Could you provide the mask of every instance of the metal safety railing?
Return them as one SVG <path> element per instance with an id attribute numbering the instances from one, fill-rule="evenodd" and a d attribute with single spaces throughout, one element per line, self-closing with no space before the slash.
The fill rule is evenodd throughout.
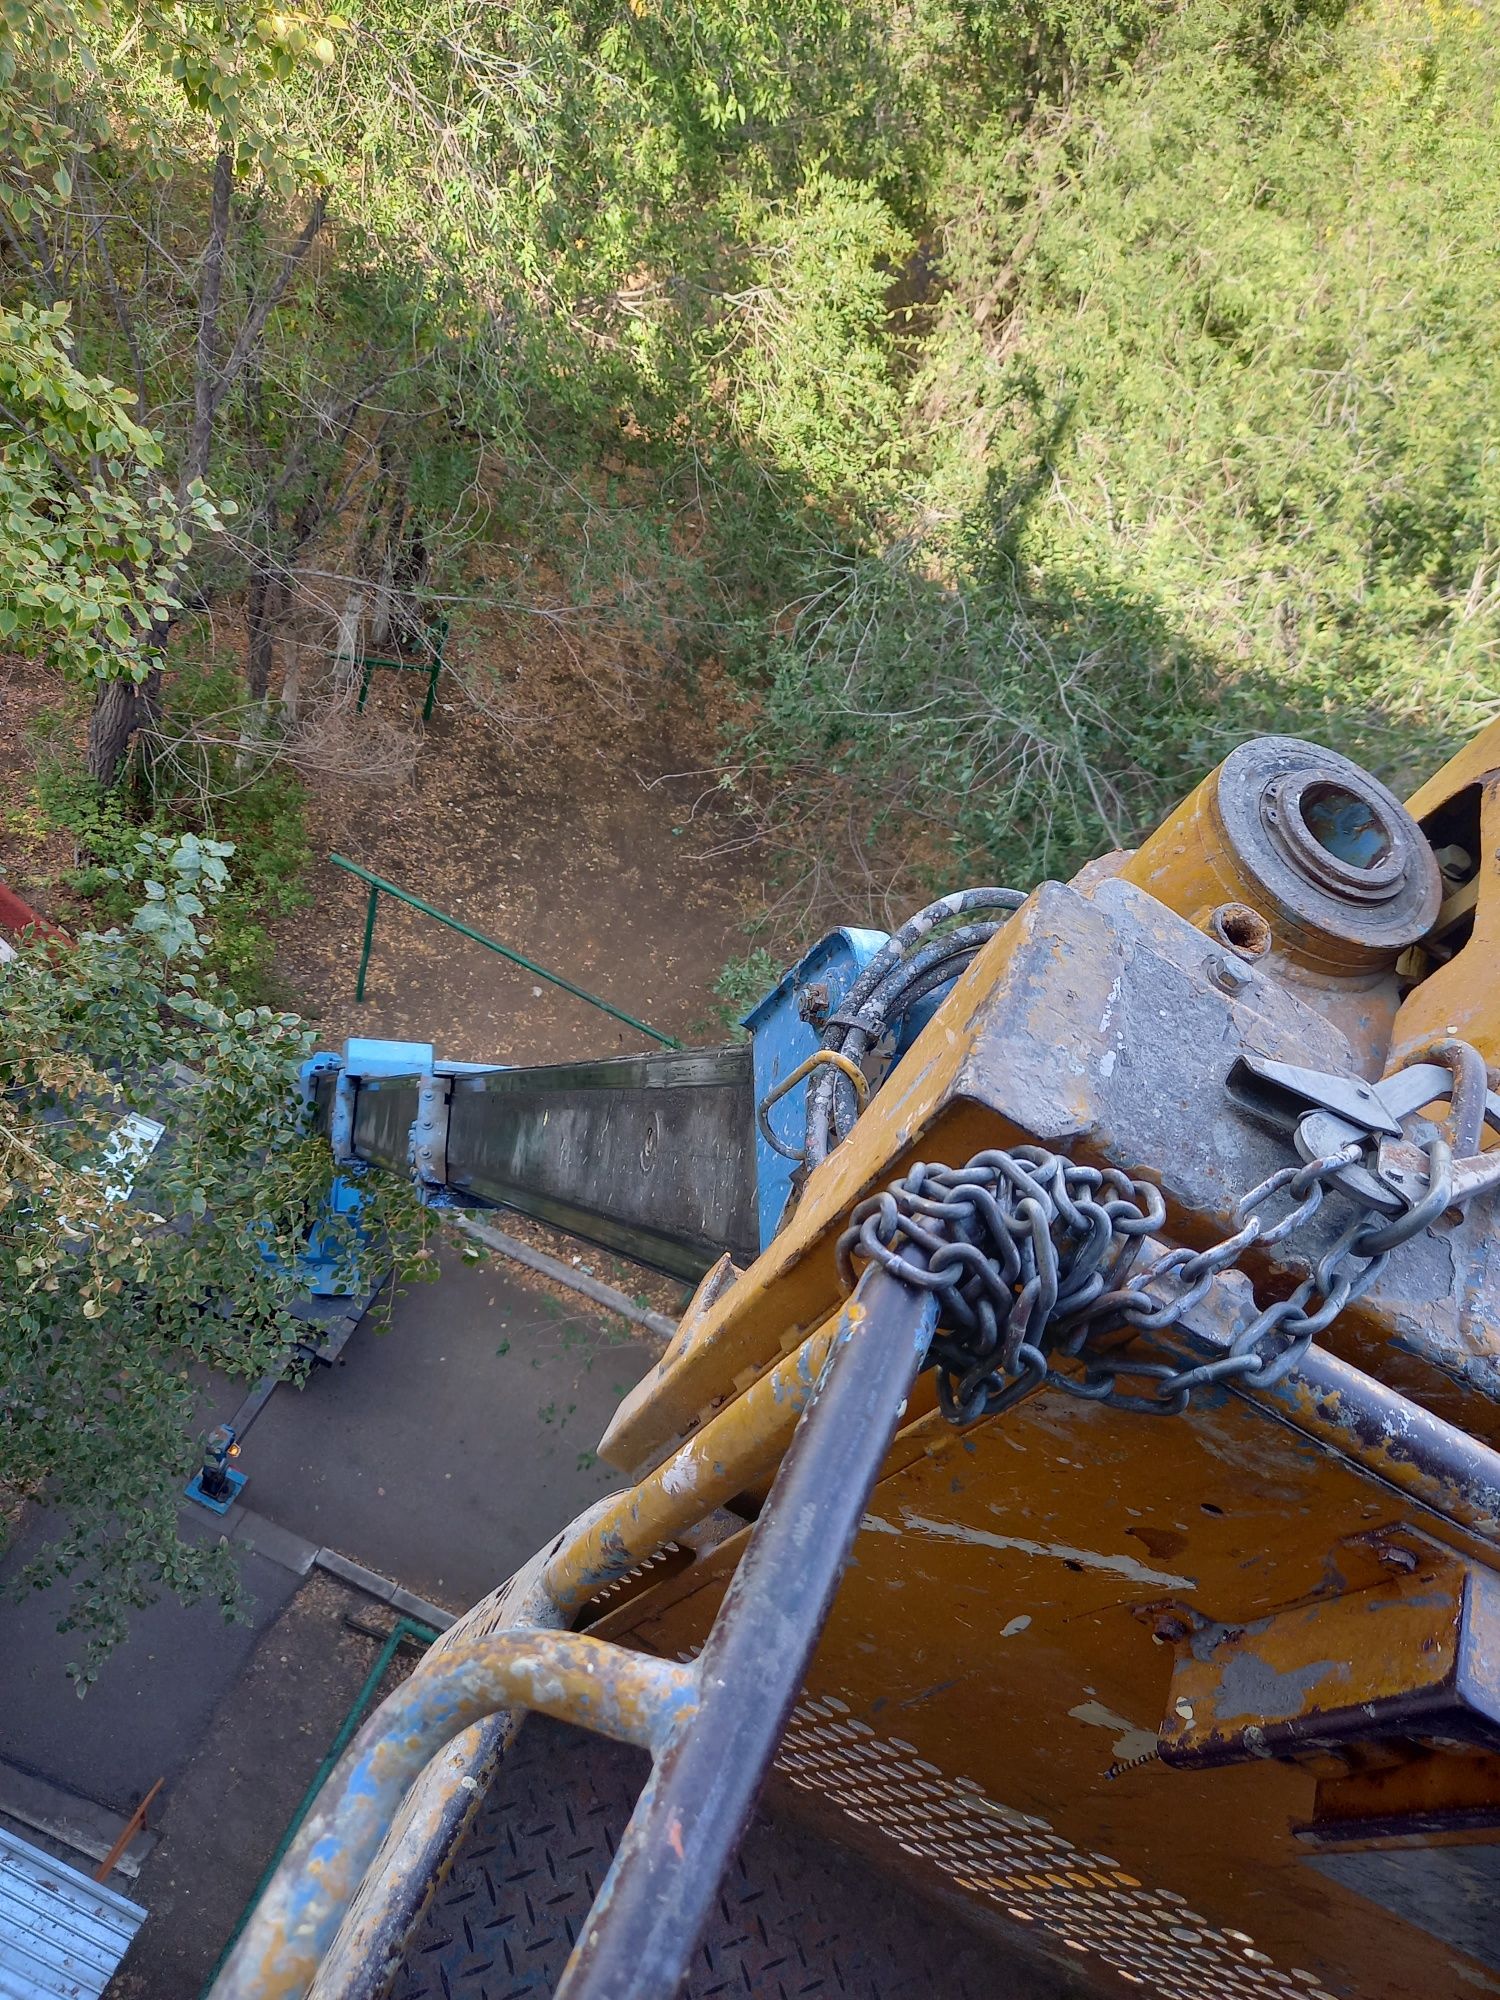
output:
<path id="1" fill-rule="evenodd" d="M 328 858 L 333 865 L 367 884 L 369 891 L 355 996 L 356 1003 L 364 1002 L 367 971 L 373 947 L 379 898 L 384 893 L 599 1010 L 667 1048 L 676 1050 L 682 1046 L 678 1040 L 648 1025 L 564 977 L 343 856 L 332 852 Z"/>
<path id="2" fill-rule="evenodd" d="M 869 1258 L 842 1310 L 711 1415 L 631 1487 L 604 1498 L 441 1640 L 351 1743 L 286 1854 L 219 1978 L 211 2000 L 304 2000 L 310 1989 L 366 1996 L 385 1991 L 400 1944 L 522 1714 L 542 1712 L 651 1751 L 653 1767 L 570 1955 L 553 2000 L 661 2000 L 678 1993 L 789 1717 L 898 1426 L 941 1324 L 953 1327 L 954 1247 L 970 1238 L 928 1227 L 936 1209 L 956 1206 L 899 1182 L 854 1210 L 836 1259 L 844 1282 Z M 1443 1518 L 1492 1537 L 1500 1514 L 1500 1455 L 1315 1345 L 1278 1379 L 1229 1378 L 1228 1393 L 1268 1408 L 1296 1431 Z M 687 1664 L 570 1628 L 600 1596 L 730 1500 L 772 1482 L 697 1659 Z M 1170 1354 L 1220 1347 L 1240 1316 L 1235 1291 L 1152 1326 Z M 1179 1305 L 1180 1287 L 1150 1234 L 1141 1237 L 1155 1304 Z M 881 1232 L 899 1195 L 922 1217 L 921 1236 Z M 1149 1381 L 1170 1365 L 1147 1354 L 1133 1363 Z M 953 1332 L 943 1334 L 942 1366 L 953 1356 Z"/>
<path id="3" fill-rule="evenodd" d="M 714 1480 L 730 1479 L 725 1496 L 759 1474 L 771 1437 L 801 1405 L 766 1501 L 698 1659 L 686 1665 L 573 1631 L 532 1627 L 448 1635 L 354 1737 L 283 1857 L 213 1989 L 212 2000 L 303 2000 L 413 1784 L 453 1740 L 498 1712 L 540 1711 L 650 1751 L 655 1762 L 556 1990 L 556 2000 L 659 2000 L 678 1991 L 779 1744 L 898 1423 L 936 1327 L 936 1294 L 872 1265 L 823 1342 L 821 1364 L 769 1404 L 753 1395 L 727 1407 L 666 1465 L 612 1502 L 573 1543 L 562 1537 L 547 1562 L 545 1589 L 561 1619 L 575 1617 L 591 1594 L 714 1504 Z"/>
<path id="4" fill-rule="evenodd" d="M 428 628 L 422 637 L 427 655 L 413 659 L 401 657 L 367 655 L 364 660 L 357 709 L 361 714 L 365 709 L 374 669 L 379 668 L 403 672 L 419 672 L 427 675 L 427 685 L 422 717 L 424 723 L 430 721 L 436 698 L 450 621 L 444 618 Z"/>
<path id="5" fill-rule="evenodd" d="M 275 1877 L 283 1859 L 316 1804 L 327 1779 L 336 1768 L 371 1707 L 394 1658 L 404 1644 L 413 1643 L 424 1650 L 438 1640 L 439 1632 L 411 1618 L 400 1616 L 385 1636 L 377 1655 L 334 1738 L 211 1971 L 198 2000 L 209 2000 L 221 1970 L 229 1959 L 261 1897 Z"/>

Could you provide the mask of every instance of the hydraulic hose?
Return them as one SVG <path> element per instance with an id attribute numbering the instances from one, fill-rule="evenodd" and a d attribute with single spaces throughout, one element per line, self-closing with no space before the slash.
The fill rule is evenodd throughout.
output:
<path id="1" fill-rule="evenodd" d="M 955 892 L 919 910 L 880 948 L 826 1024 L 822 1046 L 867 1068 L 869 1057 L 887 1035 L 894 1037 L 904 1017 L 919 1000 L 957 977 L 1026 898 L 1025 892 L 991 886 Z M 860 1110 L 852 1083 L 829 1064 L 808 1088 L 805 1151 L 807 1168 L 815 1167 L 850 1131 Z"/>

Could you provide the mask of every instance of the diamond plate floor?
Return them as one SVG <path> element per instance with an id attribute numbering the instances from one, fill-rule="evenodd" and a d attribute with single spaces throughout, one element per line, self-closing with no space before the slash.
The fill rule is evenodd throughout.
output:
<path id="1" fill-rule="evenodd" d="M 527 1723 L 410 1948 L 391 2000 L 534 2000 L 551 1992 L 605 1872 L 650 1764 L 644 1754 L 538 1717 Z M 864 1862 L 785 1821 L 758 1816 L 727 1879 L 685 1992 L 686 2000 L 755 1995 L 755 2000 L 992 2000 L 996 1992 L 1034 1991 L 1005 1953 L 963 1932 Z"/>

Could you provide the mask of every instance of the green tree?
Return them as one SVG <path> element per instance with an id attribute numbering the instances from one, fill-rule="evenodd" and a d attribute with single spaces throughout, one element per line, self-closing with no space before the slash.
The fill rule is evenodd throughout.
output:
<path id="1" fill-rule="evenodd" d="M 0 19 L 0 225 L 13 269 L 48 313 L 74 303 L 73 347 L 116 349 L 134 383 L 137 423 L 182 411 L 164 454 L 178 517 L 177 560 L 151 602 L 150 658 L 126 644 L 112 668 L 105 647 L 90 662 L 97 686 L 89 732 L 88 767 L 95 780 L 109 784 L 121 771 L 135 730 L 159 709 L 160 679 L 218 431 L 237 388 L 258 363 L 268 328 L 325 220 L 326 198 L 315 190 L 299 230 L 270 250 L 260 282 L 226 305 L 237 178 L 249 176 L 282 202 L 315 174 L 287 124 L 285 87 L 303 65 L 325 66 L 335 60 L 333 44 L 309 15 L 223 5 L 111 5 L 108 0 L 43 0 L 35 8 L 8 2 Z M 143 261 L 139 246 L 110 240 L 120 226 L 141 228 L 140 199 L 187 176 L 206 154 L 207 201 L 193 274 L 192 336 L 184 359 L 142 317 L 142 285 L 129 282 Z M 177 273 L 180 261 L 169 253 L 160 260 Z M 143 242 L 157 243 L 148 223 Z M 164 380 L 160 361 L 173 357 Z"/>
<path id="2" fill-rule="evenodd" d="M 885 462 L 899 469 L 873 513 L 845 503 L 839 527 L 792 551 L 783 618 L 747 657 L 746 686 L 759 711 L 745 769 L 780 786 L 778 838 L 785 859 L 826 881 L 826 826 L 841 822 L 878 882 L 976 869 L 1024 884 L 1135 837 L 1242 736 L 1279 728 L 1332 742 L 1400 786 L 1445 742 L 1485 721 L 1500 694 L 1500 397 L 1488 358 L 1498 343 L 1494 173 L 1500 131 L 1494 14 L 1467 5 L 1220 0 L 1155 10 L 1063 0 L 969 16 L 1017 87 L 962 101 L 939 157 L 901 196 L 923 249 L 884 366 L 905 392 Z M 836 461 L 875 462 L 857 425 Z M 761 400 L 774 411 L 796 375 L 779 367 Z"/>
<path id="3" fill-rule="evenodd" d="M 192 544 L 191 531 L 217 532 L 221 518 L 198 481 L 177 498 L 161 483 L 161 442 L 127 414 L 128 393 L 75 367 L 68 347 L 69 308 L 23 304 L 14 312 L 0 308 L 0 525 L 0 637 L 18 647 L 41 651 L 59 670 L 83 680 L 140 682 L 154 665 L 152 631 L 176 609 L 175 584 Z"/>
<path id="4" fill-rule="evenodd" d="M 276 749 L 278 690 L 322 647 L 345 682 L 394 609 L 468 596 L 651 640 L 656 665 L 729 661 L 751 714 L 735 745 L 748 796 L 793 779 L 775 818 L 782 853 L 808 852 L 835 818 L 852 867 L 819 866 L 831 898 L 906 872 L 1062 870 L 1103 842 L 1131 838 L 1187 776 L 1249 729 L 1282 726 L 1328 737 L 1390 774 L 1487 711 L 1496 694 L 1494 270 L 1494 17 L 1458 0 L 1204 0 L 1168 7 L 1137 0 L 820 0 L 792 9 L 703 0 L 556 7 L 547 0 L 364 0 L 348 21 L 304 11 L 7 0 L 0 57 L 0 303 L 69 308 L 79 371 L 130 384 L 175 492 L 203 477 L 241 509 L 230 533 L 200 538 L 178 596 L 200 606 L 245 593 L 244 734 Z M 96 716 L 92 768 L 106 777 L 157 693 L 114 678 Z"/>
<path id="5" fill-rule="evenodd" d="M 124 1632 L 129 1611 L 170 1589 L 186 1600 L 210 1596 L 232 1616 L 237 1586 L 227 1550 L 187 1543 L 176 1527 L 182 1488 L 201 1456 L 198 1407 L 205 1367 L 248 1381 L 283 1368 L 296 1337 L 294 1261 L 331 1182 L 328 1146 L 306 1130 L 297 1079 L 312 1036 L 296 1017 L 245 1006 L 203 967 L 204 930 L 227 879 L 228 844 L 146 834 L 123 877 L 143 898 L 125 928 L 80 936 L 75 949 L 33 940 L 0 974 L 0 1481 L 11 1495 L 45 1503 L 58 1532 L 26 1572 L 31 1583 L 71 1579 L 67 1624 L 81 1633 L 75 1672 L 85 1681 Z M 371 1178 L 362 1225 L 373 1233 L 366 1257 L 420 1267 L 419 1219 L 406 1189 Z M 351 1275 L 362 1252 L 353 1229 L 341 1238 Z"/>

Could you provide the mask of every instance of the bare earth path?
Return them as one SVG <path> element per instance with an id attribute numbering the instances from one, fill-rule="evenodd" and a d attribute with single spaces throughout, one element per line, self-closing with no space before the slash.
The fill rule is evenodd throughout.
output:
<path id="1" fill-rule="evenodd" d="M 712 986 L 723 964 L 745 951 L 742 922 L 754 907 L 758 885 L 753 853 L 738 845 L 743 830 L 704 772 L 715 746 L 699 705 L 679 694 L 623 718 L 572 675 L 537 671 L 524 729 L 480 713 L 453 686 L 427 727 L 410 784 L 377 793 L 349 784 L 317 784 L 309 820 L 316 906 L 276 925 L 277 965 L 301 1010 L 318 1019 L 329 1046 L 351 1032 L 432 1041 L 443 1056 L 462 1060 L 550 1061 L 627 1052 L 645 1046 L 632 1030 L 383 896 L 364 1006 L 353 1001 L 365 912 L 364 886 L 327 863 L 329 850 L 347 856 L 680 1040 L 721 1040 Z M 370 699 L 392 718 L 417 714 L 406 681 L 382 674 Z"/>

